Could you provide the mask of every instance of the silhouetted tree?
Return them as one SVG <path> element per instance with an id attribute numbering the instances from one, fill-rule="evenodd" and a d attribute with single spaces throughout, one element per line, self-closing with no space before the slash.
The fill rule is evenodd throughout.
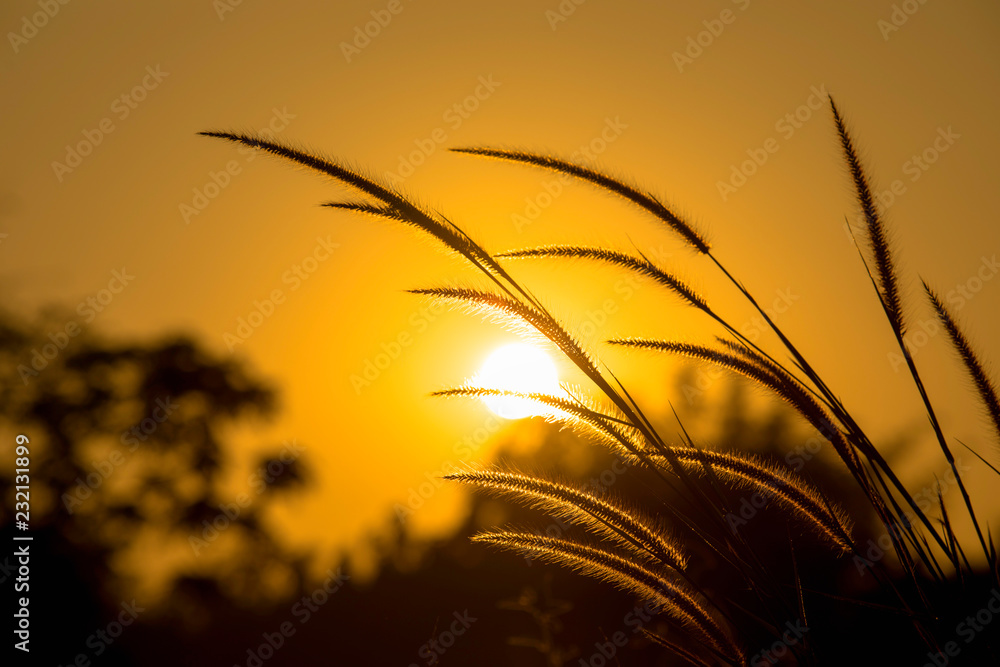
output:
<path id="1" fill-rule="evenodd" d="M 79 328 L 74 318 L 55 310 L 30 323 L 6 313 L 0 320 L 0 429 L 30 438 L 30 530 L 32 554 L 31 606 L 33 624 L 32 657 L 44 656 L 71 662 L 76 654 L 114 656 L 117 647 L 91 635 L 120 613 L 120 605 L 133 599 L 136 568 L 120 565 L 127 557 L 143 559 L 152 571 L 159 544 L 164 552 L 187 550 L 179 565 L 156 563 L 173 581 L 167 601 L 142 620 L 178 612 L 187 616 L 209 597 L 245 604 L 287 597 L 301 586 L 305 560 L 286 552 L 262 522 L 262 512 L 275 491 L 300 487 L 308 477 L 295 443 L 277 447 L 261 459 L 242 498 L 226 496 L 221 485 L 226 468 L 225 429 L 240 420 L 273 416 L 276 404 L 275 390 L 237 361 L 214 356 L 188 336 L 146 343 L 114 342 Z M 0 530 L 8 539 L 14 530 L 12 462 L 2 465 L 5 502 L 0 510 Z M 230 543 L 223 561 L 205 555 L 216 540 Z M 274 591 L 262 582 L 286 581 Z M 138 609 L 151 609 L 150 602 L 137 601 Z"/>

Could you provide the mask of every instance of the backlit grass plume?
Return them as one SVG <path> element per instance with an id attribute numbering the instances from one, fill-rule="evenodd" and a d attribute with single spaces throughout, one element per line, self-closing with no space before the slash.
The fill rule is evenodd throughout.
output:
<path id="1" fill-rule="evenodd" d="M 513 161 L 547 169 L 588 181 L 609 192 L 619 195 L 653 214 L 682 237 L 689 244 L 700 252 L 708 253 L 710 246 L 701 233 L 695 230 L 693 226 L 676 215 L 656 197 L 635 186 L 585 166 L 550 156 L 544 156 L 522 151 L 485 148 L 452 148 L 454 152 L 465 153 L 477 156 Z"/>
<path id="2" fill-rule="evenodd" d="M 532 305 L 523 302 L 512 296 L 496 294 L 481 290 L 464 288 L 442 287 L 409 290 L 414 294 L 430 297 L 435 299 L 455 302 L 470 311 L 494 318 L 495 322 L 524 335 L 539 335 L 553 344 L 579 367 L 589 374 L 599 375 L 595 361 L 565 328 L 547 313 Z"/>
<path id="3" fill-rule="evenodd" d="M 591 401 L 582 396 L 558 396 L 550 394 L 465 385 L 465 386 L 432 392 L 431 396 L 448 397 L 465 397 L 482 399 L 507 397 L 536 402 L 541 408 L 538 415 L 574 428 L 584 434 L 595 436 L 598 442 L 617 452 L 621 450 L 637 459 L 643 458 L 647 444 L 640 432 L 613 410 L 603 406 L 597 406 Z"/>
<path id="4" fill-rule="evenodd" d="M 577 489 L 562 483 L 531 476 L 512 471 L 496 469 L 479 469 L 445 475 L 447 479 L 469 484 L 495 494 L 504 495 L 528 502 L 532 507 L 582 525 L 599 536 L 616 542 L 620 548 L 643 560 L 652 560 L 655 567 L 665 564 L 679 572 L 687 566 L 687 557 L 676 543 L 635 510 L 622 507 L 614 502 L 600 498 L 588 491 Z"/>
<path id="5" fill-rule="evenodd" d="M 710 310 L 707 302 L 684 282 L 654 265 L 646 257 L 639 258 L 620 252 L 600 248 L 567 246 L 544 246 L 536 248 L 512 251 L 496 254 L 497 258 L 517 258 L 558 257 L 596 260 L 628 269 L 650 278 L 675 293 L 688 303 L 706 312 Z"/>
<path id="6" fill-rule="evenodd" d="M 601 247 L 553 245 L 491 253 L 443 213 L 422 206 L 393 187 L 342 163 L 249 134 L 217 132 L 202 133 L 262 151 L 324 175 L 360 195 L 360 200 L 327 202 L 325 206 L 418 230 L 458 256 L 488 281 L 488 289 L 461 287 L 414 288 L 413 294 L 450 303 L 553 346 L 582 373 L 587 387 L 537 394 L 469 384 L 435 392 L 437 396 L 473 398 L 517 397 L 538 403 L 540 416 L 576 428 L 630 463 L 662 492 L 650 506 L 636 506 L 617 499 L 628 494 L 602 495 L 581 489 L 561 476 L 538 476 L 500 467 L 474 467 L 447 475 L 447 479 L 519 501 L 577 524 L 592 542 L 547 537 L 527 529 L 489 531 L 476 536 L 474 541 L 532 556 L 605 580 L 641 600 L 652 601 L 674 629 L 665 635 L 643 627 L 647 639 L 693 665 L 748 665 L 745 637 L 767 635 L 780 645 L 788 618 L 806 625 L 811 605 L 842 605 L 849 611 L 880 609 L 894 622 L 908 623 L 910 643 L 920 643 L 929 656 L 954 638 L 954 624 L 945 624 L 931 594 L 953 585 L 967 599 L 979 599 L 970 582 L 984 576 L 1000 589 L 1000 569 L 990 529 L 981 525 L 972 498 L 904 336 L 907 317 L 901 296 L 899 264 L 854 137 L 837 106 L 829 99 L 833 126 L 861 212 L 867 247 L 860 256 L 943 457 L 962 496 L 964 513 L 946 507 L 939 489 L 937 505 L 915 496 L 829 383 L 752 294 L 749 281 L 738 278 L 704 235 L 651 193 L 622 178 L 551 155 L 488 147 L 451 149 L 457 152 L 547 170 L 624 199 L 660 222 L 678 240 L 697 251 L 698 266 L 717 272 L 766 325 L 767 341 L 748 338 L 728 314 L 690 287 L 687 277 L 663 269 L 643 255 Z M 836 449 L 838 471 L 853 482 L 847 498 L 832 498 L 789 468 L 756 454 L 696 445 L 678 419 L 674 443 L 653 423 L 665 410 L 650 410 L 595 353 L 579 344 L 577 334 L 558 319 L 507 267 L 527 258 L 544 262 L 589 261 L 641 276 L 708 316 L 721 335 L 712 344 L 623 336 L 610 341 L 615 346 L 675 354 L 741 375 L 784 401 Z M 846 556 L 865 563 L 879 589 L 878 604 L 803 585 L 796 564 L 803 540 L 811 542 L 829 561 Z M 789 569 L 777 572 L 759 560 L 750 539 L 759 523 L 733 531 L 726 518 L 733 495 L 746 492 L 765 497 L 788 535 Z M 982 360 L 939 297 L 925 284 L 926 293 L 977 392 L 1000 442 L 1000 399 Z M 886 536 L 889 553 L 875 559 L 852 538 L 852 525 L 874 518 Z M 808 636 L 786 649 L 797 664 L 819 664 L 819 656 Z M 972 527 L 979 545 L 962 544 L 957 522 Z M 651 310 L 649 326 L 672 332 L 672 322 Z M 713 585 L 718 578 L 734 582 L 726 596 Z M 868 507 L 863 515 L 849 516 L 843 507 Z M 985 635 L 976 644 L 1000 652 Z M 812 528 L 793 537 L 792 524 Z M 996 475 L 1000 471 L 976 453 Z"/>

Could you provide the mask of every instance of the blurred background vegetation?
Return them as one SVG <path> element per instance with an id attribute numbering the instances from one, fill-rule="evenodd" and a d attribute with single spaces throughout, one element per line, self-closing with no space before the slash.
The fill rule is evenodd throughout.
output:
<path id="1" fill-rule="evenodd" d="M 671 659 L 640 636 L 639 626 L 667 633 L 670 627 L 645 615 L 627 595 L 572 573 L 470 544 L 467 537 L 479 529 L 509 523 L 533 526 L 556 536 L 574 529 L 558 520 L 490 499 L 470 497 L 456 531 L 442 538 L 414 537 L 407 523 L 420 501 L 403 499 L 359 548 L 368 565 L 355 572 L 356 554 L 331 558 L 286 545 L 271 508 L 314 489 L 306 447 L 294 442 L 270 443 L 266 454 L 243 465 L 228 436 L 237 428 L 272 418 L 280 403 L 276 390 L 243 363 L 212 356 L 195 339 L 182 337 L 122 343 L 91 332 L 72 342 L 25 384 L 22 361 L 51 340 L 47 334 L 63 315 L 56 310 L 30 322 L 6 313 L 0 321 L 2 433 L 28 433 L 32 450 L 32 657 L 63 666 L 75 663 L 164 665 L 423 664 L 554 666 L 604 663 L 667 666 Z M 809 630 L 803 637 L 832 661 L 847 659 L 869 640 L 865 665 L 922 655 L 907 623 L 877 607 L 888 598 L 850 557 L 838 560 L 762 502 L 735 490 L 727 501 L 742 521 L 732 522 L 778 579 L 792 586 L 793 557 L 804 586 L 858 596 L 871 607 L 811 597 Z M 681 501 L 643 471 L 625 467 L 607 451 L 536 419 L 501 432 L 498 458 L 526 470 L 549 471 L 601 493 L 613 493 L 645 507 Z M 809 441 L 810 434 L 777 403 L 766 403 L 739 380 L 718 379 L 726 387 L 717 406 L 697 402 L 675 406 L 703 443 L 785 458 Z M 859 544 L 878 545 L 878 534 L 852 489 L 821 447 L 803 474 L 846 505 L 856 520 Z M 748 592 L 711 554 L 693 545 L 693 574 L 711 594 L 746 599 Z M 678 394 L 698 389 L 701 370 L 691 365 L 673 380 Z M 0 532 L 8 542 L 14 530 L 10 501 L 0 509 Z M 357 468 L 357 450 L 341 447 L 339 466 Z M 906 450 L 905 436 L 886 451 L 891 460 Z M 4 474 L 4 499 L 12 500 L 12 478 Z M 976 601 L 952 601 L 955 609 L 977 608 Z M 769 649 L 765 633 L 751 654 Z M 7 559 L 1 576 L 13 577 Z M 666 434 L 678 428 L 663 421 Z"/>

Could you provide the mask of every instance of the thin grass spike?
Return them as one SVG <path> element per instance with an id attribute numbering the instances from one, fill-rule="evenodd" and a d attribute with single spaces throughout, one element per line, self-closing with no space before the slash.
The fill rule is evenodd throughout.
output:
<path id="1" fill-rule="evenodd" d="M 410 293 L 454 301 L 464 305 L 472 310 L 497 317 L 504 323 L 523 333 L 536 332 L 554 344 L 571 360 L 583 369 L 595 375 L 600 374 L 595 361 L 582 347 L 555 319 L 533 307 L 511 297 L 476 289 L 443 287 L 408 290 Z"/>
<path id="2" fill-rule="evenodd" d="M 421 208 L 391 188 L 380 183 L 375 179 L 364 175 L 358 171 L 344 166 L 333 160 L 315 155 L 254 136 L 240 133 L 214 132 L 200 132 L 204 136 L 220 138 L 261 150 L 324 174 L 334 179 L 382 202 L 386 208 L 382 210 L 362 204 L 344 204 L 330 203 L 333 207 L 354 210 L 387 217 L 415 226 L 441 241 L 448 248 L 459 253 L 478 268 L 495 279 L 499 275 L 504 275 L 504 271 L 489 254 L 454 225 Z"/>
<path id="3" fill-rule="evenodd" d="M 956 463 L 925 386 L 904 339 L 905 328 L 896 274 L 884 227 L 879 217 L 868 179 L 864 172 L 846 127 L 831 96 L 829 99 L 839 137 L 854 181 L 857 194 L 866 218 L 870 242 L 874 254 L 880 299 L 914 383 L 920 395 L 940 448 L 955 476 L 968 513 L 984 553 L 988 558 L 989 550 L 967 488 L 957 468 Z"/>
<path id="4" fill-rule="evenodd" d="M 1000 402 L 996 387 L 988 375 L 984 366 L 976 354 L 969 340 L 958 326 L 954 318 L 934 291 L 924 281 L 923 286 L 938 316 L 948 335 L 977 391 L 995 431 L 998 444 L 1000 444 Z"/>
<path id="5" fill-rule="evenodd" d="M 904 325 L 899 286 L 893 259 L 888 242 L 887 233 L 874 198 L 870 181 L 862 165 L 850 134 L 832 97 L 829 100 L 840 142 L 855 188 L 857 198 L 866 222 L 870 247 L 873 253 L 880 292 L 893 327 L 901 334 L 904 330 Z"/>

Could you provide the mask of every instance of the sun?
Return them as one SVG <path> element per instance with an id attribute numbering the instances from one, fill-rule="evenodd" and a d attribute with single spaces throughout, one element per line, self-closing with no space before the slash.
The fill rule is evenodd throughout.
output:
<path id="1" fill-rule="evenodd" d="M 522 343 L 512 343 L 496 349 L 485 361 L 475 379 L 477 386 L 529 393 L 563 394 L 555 365 L 545 351 L 533 345 Z M 536 402 L 516 397 L 491 397 L 482 399 L 489 409 L 498 416 L 508 419 L 518 419 L 546 414 L 545 407 Z"/>

